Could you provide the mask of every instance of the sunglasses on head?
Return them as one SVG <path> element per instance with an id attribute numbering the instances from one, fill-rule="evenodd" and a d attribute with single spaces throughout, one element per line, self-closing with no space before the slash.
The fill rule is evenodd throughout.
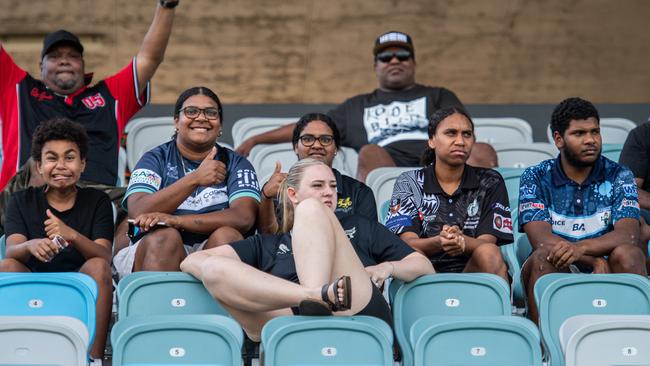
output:
<path id="1" fill-rule="evenodd" d="M 395 51 L 393 52 L 389 51 L 385 51 L 377 54 L 376 59 L 384 63 L 388 63 L 389 62 L 395 57 L 401 62 L 409 59 L 412 57 L 412 53 L 410 51 L 406 50 L 398 50 L 400 51 Z"/>

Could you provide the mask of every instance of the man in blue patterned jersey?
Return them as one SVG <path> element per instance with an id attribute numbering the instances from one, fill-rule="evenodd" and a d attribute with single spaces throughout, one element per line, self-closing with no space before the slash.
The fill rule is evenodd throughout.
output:
<path id="1" fill-rule="evenodd" d="M 524 265 L 522 275 L 528 298 L 529 317 L 536 321 L 538 314 L 533 295 L 534 284 L 542 275 L 557 272 L 632 273 L 647 276 L 643 254 L 638 246 L 639 232 L 639 208 L 637 191 L 633 175 L 629 169 L 601 156 L 601 139 L 598 113 L 592 103 L 579 98 L 568 98 L 560 103 L 552 113 L 551 126 L 555 143 L 560 151 L 559 158 L 547 160 L 525 170 L 521 178 L 519 201 L 519 230 L 527 234 L 534 250 Z"/>

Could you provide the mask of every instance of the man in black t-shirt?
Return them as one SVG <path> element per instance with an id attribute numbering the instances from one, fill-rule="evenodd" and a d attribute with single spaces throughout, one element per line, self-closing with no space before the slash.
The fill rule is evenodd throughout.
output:
<path id="1" fill-rule="evenodd" d="M 402 32 L 393 31 L 380 35 L 376 40 L 373 50 L 375 71 L 380 87 L 369 94 L 363 94 L 350 98 L 328 113 L 335 121 L 341 134 L 342 144 L 353 148 L 359 151 L 358 179 L 364 183 L 368 173 L 375 168 L 387 166 L 420 166 L 420 157 L 426 145 L 427 135 L 428 117 L 442 107 L 457 107 L 463 109 L 463 105 L 453 92 L 445 88 L 424 86 L 415 82 L 415 59 L 413 43 L 410 36 Z M 250 138 L 237 147 L 237 152 L 247 156 L 254 145 L 290 141 L 294 123 Z"/>
<path id="2" fill-rule="evenodd" d="M 628 167 L 633 172 L 638 190 L 638 199 L 641 212 L 642 221 L 641 226 L 641 241 L 646 244 L 650 239 L 650 209 L 650 117 L 648 122 L 640 125 L 633 129 L 629 134 L 624 145 L 619 159 L 619 163 Z"/>

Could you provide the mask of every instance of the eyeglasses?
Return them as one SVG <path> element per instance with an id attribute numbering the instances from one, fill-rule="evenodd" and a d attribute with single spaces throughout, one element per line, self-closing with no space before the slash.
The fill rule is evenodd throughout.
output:
<path id="1" fill-rule="evenodd" d="M 202 111 L 207 120 L 215 120 L 219 118 L 219 109 L 211 107 L 203 109 L 193 106 L 189 106 L 182 108 L 179 112 L 183 112 L 186 117 L 190 119 L 197 119 Z"/>
<path id="2" fill-rule="evenodd" d="M 317 137 L 313 135 L 309 134 L 301 135 L 299 139 L 304 146 L 309 147 L 313 146 L 317 139 L 322 146 L 327 146 L 331 145 L 334 141 L 334 139 L 332 135 L 321 135 Z"/>
<path id="3" fill-rule="evenodd" d="M 406 50 L 402 50 L 393 52 L 388 51 L 382 52 L 376 55 L 376 59 L 384 63 L 388 63 L 389 62 L 395 57 L 401 62 L 409 59 L 412 57 L 412 53 L 410 51 Z"/>

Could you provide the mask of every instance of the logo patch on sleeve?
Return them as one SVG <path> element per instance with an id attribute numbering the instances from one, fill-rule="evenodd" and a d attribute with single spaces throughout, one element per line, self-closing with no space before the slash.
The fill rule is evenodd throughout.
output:
<path id="1" fill-rule="evenodd" d="M 508 234 L 512 234 L 512 219 L 498 214 L 494 212 L 493 223 L 493 228 L 498 231 Z"/>
<path id="2" fill-rule="evenodd" d="M 147 169 L 138 169 L 131 173 L 130 184 L 143 184 L 148 185 L 154 187 L 157 191 L 160 187 L 161 183 L 161 176 L 155 172 L 151 170 Z"/>

